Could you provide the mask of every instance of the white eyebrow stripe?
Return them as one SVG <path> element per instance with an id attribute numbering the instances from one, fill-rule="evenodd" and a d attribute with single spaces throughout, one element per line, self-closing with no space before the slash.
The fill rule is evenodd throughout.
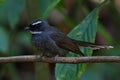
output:
<path id="1" fill-rule="evenodd" d="M 37 31 L 39 32 L 35 31 L 33 32 L 31 31 L 29 32 L 32 34 L 42 34 L 44 32 L 41 31 Z"/>
<path id="2" fill-rule="evenodd" d="M 36 24 L 42 23 L 42 21 L 38 21 L 36 22 L 35 22 L 31 25 L 38 25 Z"/>

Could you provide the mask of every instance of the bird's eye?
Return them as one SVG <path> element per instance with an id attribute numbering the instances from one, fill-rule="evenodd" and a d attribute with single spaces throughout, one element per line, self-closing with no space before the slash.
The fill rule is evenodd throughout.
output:
<path id="1" fill-rule="evenodd" d="M 35 21 L 37 22 L 33 22 L 32 25 L 32 26 L 37 25 L 42 23 L 42 21 Z"/>

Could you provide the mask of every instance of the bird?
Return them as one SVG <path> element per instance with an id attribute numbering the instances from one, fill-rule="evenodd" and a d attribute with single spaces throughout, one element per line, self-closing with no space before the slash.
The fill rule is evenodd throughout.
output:
<path id="1" fill-rule="evenodd" d="M 69 52 L 72 52 L 80 55 L 81 56 L 86 56 L 80 51 L 79 47 L 81 47 L 79 46 L 86 47 L 94 49 L 107 48 L 113 48 L 112 46 L 108 46 L 98 45 L 93 43 L 81 41 L 73 39 L 69 37 L 61 31 L 56 28 L 55 27 L 50 25 L 47 21 L 39 19 L 38 19 L 36 20 L 35 20 L 26 27 L 25 29 L 30 31 L 30 33 L 32 36 L 31 40 L 33 45 L 40 51 L 42 56 L 49 57 L 53 57 L 58 56 L 62 57 L 67 56 L 65 55 Z"/>

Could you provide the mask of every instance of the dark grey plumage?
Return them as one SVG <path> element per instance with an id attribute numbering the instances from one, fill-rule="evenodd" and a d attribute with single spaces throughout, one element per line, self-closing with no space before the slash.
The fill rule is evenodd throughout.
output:
<path id="1" fill-rule="evenodd" d="M 40 49 L 40 53 L 41 52 L 43 56 L 51 57 L 58 56 L 56 55 L 61 56 L 65 56 L 67 52 L 68 53 L 70 51 L 78 54 L 84 56 L 84 54 L 80 51 L 79 46 L 90 47 L 95 49 L 104 48 L 108 48 L 108 46 L 95 45 L 95 44 L 87 42 L 79 41 L 72 39 L 68 37 L 64 33 L 53 27 L 49 25 L 46 21 L 42 20 L 35 20 L 37 21 L 33 21 L 29 26 L 25 28 L 29 29 L 32 34 L 32 42 L 39 51 Z"/>

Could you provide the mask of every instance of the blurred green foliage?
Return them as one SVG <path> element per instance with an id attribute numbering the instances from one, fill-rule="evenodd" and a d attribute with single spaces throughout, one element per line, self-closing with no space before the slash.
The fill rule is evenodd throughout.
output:
<path id="1" fill-rule="evenodd" d="M 90 13 L 80 24 L 77 24 L 79 25 L 75 27 L 68 35 L 72 38 L 79 40 L 90 42 L 94 42 L 95 41 L 95 37 L 97 29 L 98 12 L 100 9 L 100 7 L 104 4 L 102 4 L 99 6 Z M 67 80 L 65 79 L 74 80 L 78 80 L 83 73 L 84 73 L 86 65 L 84 64 L 57 64 L 56 67 L 56 76 L 57 80 Z M 92 50 L 90 49 L 81 48 L 81 50 L 85 55 L 90 56 L 92 55 Z M 77 54 L 70 54 L 67 56 L 74 56 Z"/>
<path id="2" fill-rule="evenodd" d="M 1 9 L 0 15 L 0 19 L 1 17 L 0 21 L 8 21 L 8 22 L 12 29 L 13 28 L 14 28 L 18 22 L 20 15 L 22 12 L 25 6 L 25 1 L 23 0 L 5 0 L 4 2 L 0 4 L 0 11 Z"/>
<path id="3" fill-rule="evenodd" d="M 39 6 L 40 10 L 39 9 L 41 16 L 40 14 L 40 18 L 44 19 L 48 19 L 47 18 L 50 12 L 60 1 L 61 0 L 46 0 L 48 1 L 44 0 L 39 0 L 39 4 L 40 2 Z"/>
<path id="4" fill-rule="evenodd" d="M 0 43 L 0 52 L 7 52 L 9 47 L 9 36 L 7 32 L 5 31 L 4 27 L 0 26 L 0 38 L 1 36 Z"/>
<path id="5" fill-rule="evenodd" d="M 120 27 L 119 19 L 120 21 L 120 16 L 119 12 L 116 8 L 116 6 L 114 2 L 114 0 L 108 1 L 109 2 L 105 7 L 107 6 L 107 10 L 103 10 L 107 15 L 103 14 L 102 13 L 103 17 L 100 16 L 100 20 L 98 20 L 99 15 L 98 14 L 99 10 L 102 10 L 102 9 L 99 8 L 104 4 L 99 5 L 100 3 L 93 2 L 92 0 L 61 0 L 8 0 L 0 0 L 0 56 L 12 56 L 17 55 L 32 54 L 31 48 L 31 35 L 26 31 L 24 31 L 24 27 L 28 24 L 33 20 L 38 18 L 51 21 L 50 20 L 58 21 L 56 20 L 58 20 L 63 23 L 59 23 L 58 25 L 65 29 L 68 28 L 72 28 L 71 32 L 67 35 L 70 37 L 79 40 L 94 42 L 95 40 L 96 32 L 98 29 L 98 34 L 101 36 L 100 41 L 101 39 L 103 43 L 107 43 L 111 45 L 114 45 L 115 48 L 110 50 L 101 50 L 100 52 L 96 52 L 94 55 L 115 55 L 119 56 L 120 54 L 120 47 L 119 45 L 120 41 L 119 35 L 118 35 L 120 31 L 119 25 Z M 109 64 L 103 63 L 99 63 L 94 64 L 57 64 L 55 69 L 56 77 L 57 80 L 89 80 L 114 80 L 112 79 L 118 80 L 120 79 L 119 75 L 120 73 L 120 69 L 119 71 L 120 64 L 110 63 Z M 31 80 L 35 79 L 38 80 L 50 80 L 50 78 L 53 80 L 55 75 L 53 71 L 55 71 L 50 69 L 48 64 L 39 63 L 31 64 L 37 66 L 35 67 L 30 66 L 29 67 L 30 63 L 24 63 L 28 65 L 23 66 L 25 65 L 23 63 L 19 63 L 15 64 L 13 63 L 9 63 L 11 64 L 1 64 L 0 67 L 0 80 Z M 92 54 L 92 50 L 83 48 L 80 48 L 83 53 L 89 56 L 91 56 Z M 66 56 L 74 56 L 78 57 L 79 56 L 72 53 L 70 53 Z M 55 15 L 51 19 L 51 14 Z M 62 20 L 62 21 L 59 20 L 59 15 Z M 59 12 L 55 13 L 54 12 L 55 10 Z M 96 5 L 99 6 L 96 9 Z M 101 19 L 101 18 L 105 18 L 105 20 Z M 27 67 L 26 70 L 25 72 L 25 67 Z M 83 17 L 88 16 L 85 18 Z M 65 25 L 68 24 L 68 26 Z M 111 29 L 111 31 L 108 30 Z M 19 66 L 22 65 L 22 67 Z"/>

